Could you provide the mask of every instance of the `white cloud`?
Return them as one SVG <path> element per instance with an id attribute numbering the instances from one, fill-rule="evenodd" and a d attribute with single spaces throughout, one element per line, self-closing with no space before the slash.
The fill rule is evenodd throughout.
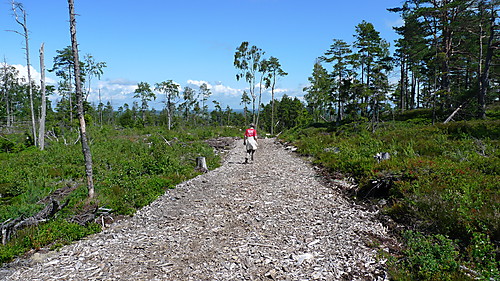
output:
<path id="1" fill-rule="evenodd" d="M 400 17 L 395 20 L 389 21 L 391 20 L 386 20 L 385 22 L 386 26 L 392 29 L 394 27 L 400 27 L 404 25 L 404 20 Z"/>
<path id="2" fill-rule="evenodd" d="M 125 79 L 116 79 L 112 80 L 101 80 L 93 81 L 91 85 L 91 91 L 87 99 L 90 103 L 99 104 L 99 97 L 101 102 L 105 104 L 109 101 L 112 106 L 116 108 L 123 105 L 124 103 L 128 103 L 130 106 L 134 101 L 134 92 L 137 87 L 137 83 L 133 81 Z M 58 96 L 53 98 L 56 100 L 60 99 L 60 96 Z"/>
<path id="3" fill-rule="evenodd" d="M 125 79 L 116 79 L 112 80 L 103 80 L 93 81 L 91 86 L 92 90 L 87 100 L 95 105 L 99 103 L 99 92 L 101 100 L 105 105 L 109 101 L 114 108 L 121 106 L 127 102 L 130 106 L 134 101 L 139 102 L 139 99 L 133 98 L 135 89 L 137 88 L 137 82 Z M 221 82 L 216 82 L 212 83 L 201 80 L 188 80 L 184 86 L 188 86 L 197 90 L 202 84 L 206 84 L 212 93 L 207 104 L 212 107 L 212 100 L 218 100 L 224 107 L 228 105 L 232 108 L 240 108 L 241 95 L 245 89 L 238 89 L 225 85 Z M 300 97 L 304 93 L 290 89 L 278 88 L 274 90 L 276 99 L 281 99 L 285 94 L 291 97 Z M 163 108 L 164 97 L 160 93 L 156 93 L 157 97 L 155 101 L 151 101 L 150 107 L 159 108 Z M 267 104 L 271 98 L 271 90 L 267 89 L 263 91 L 262 102 Z M 182 93 L 182 88 L 179 83 L 173 82 L 180 87 Z M 52 98 L 55 101 L 61 97 Z M 258 95 L 258 87 L 256 91 Z"/>
<path id="4" fill-rule="evenodd" d="M 213 84 L 206 81 L 200 80 L 188 80 L 187 83 L 188 85 L 193 86 L 200 87 L 201 85 L 206 84 L 208 88 L 212 93 L 214 96 L 218 96 L 235 97 L 241 96 L 243 90 L 239 89 L 235 89 L 228 86 L 224 85 L 220 82 L 217 82 Z"/>
<path id="5" fill-rule="evenodd" d="M 13 64 L 15 65 L 11 65 L 19 72 L 19 78 L 21 78 L 25 81 L 28 81 L 28 69 L 26 66 L 18 64 Z M 31 79 L 35 82 L 36 86 L 41 84 L 40 79 L 41 81 L 41 73 L 36 70 L 33 66 L 30 66 L 30 71 Z M 46 76 L 45 81 L 46 84 L 56 84 L 55 80 L 51 78 Z M 4 64 L 5 63 L 0 64 L 3 66 Z"/>
<path id="6" fill-rule="evenodd" d="M 211 86 L 210 83 L 207 82 L 202 80 L 189 80 L 188 79 L 187 84 L 190 85 L 194 86 L 199 87 L 203 84 L 207 84 L 207 85 L 209 88 L 209 90 Z"/>

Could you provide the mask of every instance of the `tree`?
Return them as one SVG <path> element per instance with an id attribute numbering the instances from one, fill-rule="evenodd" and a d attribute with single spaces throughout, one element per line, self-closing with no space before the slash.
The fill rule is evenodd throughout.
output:
<path id="1" fill-rule="evenodd" d="M 180 110 L 185 112 L 184 113 L 184 114 L 186 121 L 189 121 L 190 113 L 192 111 L 197 99 L 195 96 L 195 90 L 190 87 L 186 86 L 184 89 L 183 94 L 183 98 L 184 102 L 180 105 Z"/>
<path id="2" fill-rule="evenodd" d="M 255 126 L 258 127 L 259 125 L 260 118 L 260 114 L 262 102 L 262 93 L 263 89 L 267 89 L 268 87 L 268 83 L 264 83 L 264 82 L 267 78 L 268 67 L 269 63 L 267 59 L 262 59 L 259 63 L 259 67 L 258 71 L 260 74 L 259 91 L 258 106 L 257 113 L 257 117 L 255 121 Z"/>
<path id="3" fill-rule="evenodd" d="M 75 15 L 74 4 L 73 0 L 68 0 L 69 13 L 70 21 L 70 31 L 71 35 L 72 49 L 74 64 L 75 82 L 77 102 L 78 113 L 78 117 L 80 125 L 80 140 L 82 145 L 82 149 L 85 163 L 85 168 L 87 179 L 88 197 L 93 198 L 95 193 L 94 188 L 93 177 L 92 160 L 91 151 L 88 143 L 86 129 L 86 125 L 84 115 L 83 96 L 81 79 L 80 72 L 80 64 L 78 50 L 78 46 L 76 34 L 76 22 Z"/>
<path id="4" fill-rule="evenodd" d="M 48 71 L 51 72 L 55 72 L 56 76 L 60 77 L 63 80 L 58 82 L 58 90 L 63 96 L 61 103 L 61 108 L 62 110 L 58 110 L 58 112 L 67 112 L 69 115 L 69 121 L 71 125 L 73 122 L 73 113 L 74 109 L 73 102 L 73 84 L 72 80 L 75 78 L 74 71 L 74 60 L 73 51 L 71 46 L 68 46 L 61 50 L 56 50 L 57 55 L 53 58 L 53 68 Z M 80 65 L 84 65 L 81 62 Z M 67 103 L 67 106 L 63 105 Z"/>
<path id="5" fill-rule="evenodd" d="M 148 108 L 148 104 L 151 100 L 155 100 L 156 99 L 156 95 L 154 93 L 151 89 L 150 85 L 146 82 L 142 82 L 138 83 L 137 87 L 134 91 L 135 95 L 132 97 L 141 99 L 141 104 L 142 120 L 145 125 L 146 119 L 146 112 Z"/>
<path id="6" fill-rule="evenodd" d="M 275 92 L 274 92 L 276 84 L 276 80 L 280 77 L 282 77 L 288 75 L 288 73 L 284 72 L 281 68 L 281 64 L 277 58 L 271 56 L 269 60 L 268 59 L 267 67 L 268 75 L 265 80 L 266 88 L 271 88 L 271 100 L 272 104 L 271 109 L 271 135 L 275 134 L 274 133 L 274 125 L 275 127 L 274 121 L 275 113 L 274 115 L 275 107 Z"/>
<path id="7" fill-rule="evenodd" d="M 218 124 L 222 125 L 223 117 L 222 108 L 220 102 L 214 100 L 211 102 L 213 102 L 215 110 L 211 112 L 212 118 L 213 119 L 215 124 L 220 123 Z"/>
<path id="8" fill-rule="evenodd" d="M 30 57 L 29 48 L 29 31 L 27 25 L 27 15 L 26 11 L 21 3 L 12 0 L 11 2 L 12 6 L 12 10 L 16 21 L 22 28 L 23 32 L 14 31 L 14 32 L 23 36 L 25 40 L 25 52 L 27 65 L 28 85 L 28 89 L 30 105 L 32 132 L 35 145 L 37 145 L 36 130 L 36 125 L 34 108 L 33 103 L 33 91 L 32 86 Z"/>
<path id="9" fill-rule="evenodd" d="M 44 142 L 45 136 L 45 132 L 46 110 L 46 97 L 45 78 L 45 74 L 44 51 L 44 45 L 43 42 L 40 48 L 40 65 L 41 81 L 40 79 L 41 85 L 41 111 L 39 125 L 39 146 L 41 150 L 44 150 L 45 140 Z"/>
<path id="10" fill-rule="evenodd" d="M 227 114 L 227 126 L 229 126 L 230 125 L 232 110 L 230 106 L 228 105 L 227 105 L 225 110 L 225 114 Z"/>
<path id="11" fill-rule="evenodd" d="M 4 61 L 0 70 L 0 81 L 2 84 L 0 89 L 2 93 L 2 97 L 1 98 L 5 105 L 2 109 L 2 111 L 5 111 L 6 123 L 7 127 L 11 127 L 13 123 L 13 105 L 15 97 L 14 96 L 17 91 L 17 88 L 19 88 L 19 83 L 18 72 L 15 67 L 9 65 Z"/>
<path id="12" fill-rule="evenodd" d="M 297 98 L 292 99 L 285 94 L 277 104 L 277 113 L 279 125 L 276 127 L 280 130 L 285 130 L 290 129 L 296 126 L 301 125 L 308 121 L 307 112 L 304 107 L 304 104 Z"/>
<path id="13" fill-rule="evenodd" d="M 327 71 L 322 65 L 320 60 L 318 59 L 314 65 L 312 76 L 308 78 L 310 85 L 303 90 L 307 92 L 305 96 L 307 103 L 310 108 L 313 118 L 316 122 L 320 119 L 327 120 L 325 117 L 326 109 L 329 103 L 329 95 L 331 87 L 331 80 L 330 76 Z"/>
<path id="14" fill-rule="evenodd" d="M 255 95 L 256 79 L 256 74 L 259 70 L 261 59 L 264 53 L 259 47 L 253 46 L 249 47 L 249 42 L 244 41 L 237 49 L 234 56 L 234 65 L 238 72 L 236 75 L 237 82 L 238 81 L 243 78 L 249 85 L 249 91 L 252 98 L 252 110 L 253 122 L 257 121 L 256 120 L 255 109 L 256 93 Z"/>
<path id="15" fill-rule="evenodd" d="M 248 124 L 247 121 L 248 105 L 250 104 L 251 100 L 246 91 L 243 91 L 242 97 L 241 100 L 240 105 L 244 105 L 244 120 L 245 124 Z"/>
<path id="16" fill-rule="evenodd" d="M 490 1 L 489 6 L 489 14 L 487 22 L 489 26 L 486 47 L 486 55 L 484 61 L 484 69 L 481 71 L 479 71 L 480 78 L 478 96 L 478 118 L 483 119 L 486 117 L 486 98 L 488 89 L 490 85 L 490 70 L 492 63 L 494 50 L 499 48 L 500 44 L 498 38 L 498 28 L 499 26 L 496 20 L 498 17 L 498 2 L 495 6 L 495 1 Z M 485 1 L 480 1 L 480 4 L 478 8 L 481 13 L 481 9 L 486 5 Z M 483 41 L 481 36 L 480 39 L 480 46 L 483 46 Z M 482 24 L 480 29 L 483 29 Z M 494 43 L 495 37 L 497 37 L 495 42 Z M 486 10 L 487 8 L 483 8 Z"/>
<path id="17" fill-rule="evenodd" d="M 86 54 L 84 58 L 83 71 L 83 76 L 86 77 L 87 81 L 87 89 L 86 93 L 85 100 L 87 100 L 89 95 L 90 95 L 91 89 L 91 85 L 92 77 L 96 77 L 97 79 L 101 79 L 100 78 L 103 73 L 103 68 L 107 67 L 106 63 L 104 62 L 96 62 L 92 55 L 88 54 Z"/>
<path id="18" fill-rule="evenodd" d="M 403 37 L 398 41 L 397 55 L 400 61 L 402 79 L 398 90 L 402 96 L 398 102 L 402 111 L 406 108 L 414 108 L 413 103 L 418 107 L 420 102 L 424 107 L 432 107 L 434 113 L 437 107 L 443 110 L 462 107 L 477 100 L 477 105 L 472 108 L 477 111 L 475 115 L 480 118 L 484 117 L 485 106 L 488 102 L 488 93 L 493 92 L 498 80 L 498 72 L 489 73 L 489 68 L 494 64 L 495 52 L 498 48 L 498 0 L 444 0 L 440 1 L 426 0 L 408 0 L 400 7 L 388 10 L 401 14 L 405 24 L 395 30 Z M 411 91 L 408 95 L 407 86 L 411 86 Z M 488 79 L 493 79 L 495 83 L 489 83 Z"/>
<path id="19" fill-rule="evenodd" d="M 208 87 L 209 86 L 205 83 L 203 83 L 200 87 L 199 89 L 200 95 L 202 98 L 202 106 L 201 110 L 203 115 L 206 115 L 208 111 L 208 105 L 206 105 L 206 103 L 209 97 L 212 93 Z"/>
<path id="20" fill-rule="evenodd" d="M 354 45 L 358 50 L 359 58 L 359 62 L 361 66 L 361 82 L 364 86 L 363 96 L 361 96 L 364 116 L 368 117 L 368 109 L 371 111 L 372 121 L 375 122 L 381 99 L 385 101 L 388 88 L 388 72 L 392 67 L 392 59 L 389 55 L 389 43 L 380 37 L 379 32 L 375 30 L 373 24 L 364 21 L 356 26 L 355 42 Z"/>
<path id="21" fill-rule="evenodd" d="M 348 67 L 352 51 L 349 44 L 342 40 L 334 39 L 329 49 L 321 59 L 328 63 L 332 63 L 332 67 L 333 67 L 331 75 L 332 79 L 331 100 L 337 103 L 337 122 L 343 121 L 344 105 L 347 99 L 347 87 L 353 74 Z"/>
<path id="22" fill-rule="evenodd" d="M 171 128 L 172 118 L 172 113 L 174 109 L 174 105 L 177 101 L 174 102 L 173 100 L 178 98 L 179 96 L 179 85 L 175 83 L 171 80 L 167 80 L 169 81 L 165 81 L 158 83 L 155 84 L 155 90 L 164 93 L 166 97 L 166 101 L 165 102 L 166 106 L 165 108 L 167 112 L 168 120 L 168 130 L 172 129 Z"/>

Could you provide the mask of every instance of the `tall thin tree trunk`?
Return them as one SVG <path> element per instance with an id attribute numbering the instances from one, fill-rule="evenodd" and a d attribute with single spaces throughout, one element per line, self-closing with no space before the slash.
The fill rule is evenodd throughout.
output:
<path id="1" fill-rule="evenodd" d="M 400 111 L 403 112 L 405 111 L 405 107 L 406 89 L 406 82 L 405 61 L 404 54 L 402 54 L 401 56 L 401 60 L 400 77 L 401 75 L 400 82 L 400 92 L 401 98 L 400 96 L 400 101 L 399 108 L 400 106 Z"/>
<path id="2" fill-rule="evenodd" d="M 27 29 L 26 31 L 26 35 L 25 39 L 26 43 L 26 51 L 27 69 L 28 81 L 29 99 L 30 105 L 31 119 L 33 136 L 34 144 L 36 147 L 38 145 L 36 129 L 36 122 L 34 109 L 33 98 L 33 94 L 31 74 L 31 69 L 30 71 L 31 66 L 30 62 L 28 36 Z"/>
<path id="3" fill-rule="evenodd" d="M 35 146 L 37 146 L 36 128 L 36 124 L 34 108 L 33 103 L 33 93 L 32 89 L 30 64 L 29 43 L 29 31 L 27 27 L 27 16 L 26 12 L 21 3 L 16 2 L 12 0 L 12 8 L 16 21 L 23 29 L 23 33 L 15 32 L 24 36 L 25 42 L 25 52 L 27 65 L 28 85 L 29 97 L 31 117 L 32 129 L 33 138 Z M 22 22 L 20 18 L 19 20 L 19 15 L 16 13 L 18 9 L 22 14 Z"/>
<path id="4" fill-rule="evenodd" d="M 73 88 L 71 81 L 72 79 L 72 74 L 70 69 L 69 71 L 69 91 L 68 95 L 69 101 L 69 107 L 70 121 L 70 125 L 72 129 L 73 119 L 73 107 L 72 98 L 73 92 L 72 94 Z M 74 69 L 74 66 L 73 67 Z"/>
<path id="5" fill-rule="evenodd" d="M 101 98 L 101 92 L 99 87 L 98 91 L 99 103 L 99 123 L 102 128 L 103 118 L 103 108 L 104 104 L 103 106 Z"/>
<path id="6" fill-rule="evenodd" d="M 489 85 L 489 72 L 493 55 L 493 41 L 495 33 L 495 9 L 492 3 L 491 11 L 490 28 L 490 32 L 487 45 L 487 48 L 483 72 L 481 74 L 480 81 L 481 79 L 480 86 L 480 90 L 478 96 L 478 101 L 479 107 L 478 114 L 478 118 L 483 119 L 486 117 L 486 96 Z"/>
<path id="7" fill-rule="evenodd" d="M 8 84 L 7 67 L 7 63 L 5 57 L 4 59 L 4 69 L 3 67 L 4 73 L 4 81 L 3 89 L 6 105 L 6 112 L 7 122 L 6 124 L 8 129 L 11 125 L 10 105 L 10 100 Z"/>
<path id="8" fill-rule="evenodd" d="M 80 130 L 82 149 L 83 154 L 85 163 L 85 170 L 87 179 L 88 197 L 93 198 L 95 193 L 94 188 L 93 177 L 93 173 L 91 151 L 88 142 L 86 131 L 86 126 L 84 116 L 83 98 L 82 87 L 80 76 L 80 70 L 79 59 L 78 46 L 76 34 L 76 22 L 74 8 L 74 0 L 68 0 L 69 11 L 70 21 L 70 28 L 72 47 L 74 62 L 75 83 L 78 113 L 78 117 L 80 125 Z"/>
<path id="9" fill-rule="evenodd" d="M 39 127 L 39 146 L 41 150 L 44 150 L 45 127 L 46 111 L 46 98 L 45 79 L 45 75 L 44 54 L 44 45 L 43 42 L 40 48 L 40 61 L 41 83 L 41 113 Z"/>
<path id="10" fill-rule="evenodd" d="M 410 109 L 415 109 L 415 105 L 416 87 L 416 76 L 414 71 L 412 71 L 411 74 L 411 86 L 410 103 Z"/>
<path id="11" fill-rule="evenodd" d="M 273 82 L 271 90 L 272 97 L 272 101 L 271 118 L 271 135 L 274 135 L 274 126 L 275 128 L 274 118 L 275 104 L 274 91 L 276 80 L 275 76 L 274 74 L 273 79 L 274 77 Z"/>

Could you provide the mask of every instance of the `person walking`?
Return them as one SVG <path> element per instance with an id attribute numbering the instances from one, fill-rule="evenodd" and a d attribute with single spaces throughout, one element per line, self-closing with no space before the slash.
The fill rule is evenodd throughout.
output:
<path id="1" fill-rule="evenodd" d="M 244 143 L 243 143 L 246 147 L 246 153 L 245 162 L 243 163 L 248 164 L 249 162 L 249 157 L 253 163 L 254 159 L 254 154 L 257 149 L 258 145 L 257 140 L 257 132 L 255 128 L 255 127 L 254 123 L 250 124 L 248 129 L 246 129 L 244 136 Z"/>

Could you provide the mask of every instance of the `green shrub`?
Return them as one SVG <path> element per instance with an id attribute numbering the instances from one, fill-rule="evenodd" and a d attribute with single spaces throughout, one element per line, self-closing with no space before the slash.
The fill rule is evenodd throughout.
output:
<path id="1" fill-rule="evenodd" d="M 440 234 L 425 236 L 419 232 L 407 231 L 402 234 L 405 241 L 406 249 L 404 250 L 405 258 L 397 261 L 399 268 L 390 273 L 395 280 L 470 280 L 467 276 L 459 272 L 459 252 L 456 243 Z"/>
<path id="2" fill-rule="evenodd" d="M 500 280 L 500 262 L 497 257 L 498 253 L 496 253 L 495 248 L 488 235 L 479 232 L 475 232 L 472 239 L 470 244 L 467 249 L 470 266 L 481 274 L 480 279 L 483 280 Z"/>
<path id="3" fill-rule="evenodd" d="M 381 124 L 375 133 L 367 131 L 368 124 L 348 124 L 335 128 L 317 126 L 284 133 L 283 138 L 287 141 L 292 141 L 299 148 L 299 152 L 314 157 L 315 163 L 327 168 L 334 173 L 352 177 L 358 183 L 357 194 L 359 199 L 369 196 L 382 196 L 387 198 L 389 203 L 383 211 L 401 223 L 409 223 L 419 229 L 441 234 L 459 241 L 461 252 L 460 261 L 465 262 L 466 245 L 473 245 L 474 233 L 488 234 L 494 242 L 500 240 L 499 192 L 500 172 L 500 161 L 499 120 L 459 122 L 431 126 L 422 124 L 422 119 L 412 119 L 414 122 L 388 122 Z M 389 160 L 378 162 L 372 158 L 378 152 L 388 152 L 392 155 Z M 411 270 L 398 268 L 398 280 L 413 280 L 417 275 L 405 279 L 405 274 Z M 451 280 L 460 280 L 461 272 L 442 275 Z M 479 259 L 470 258 L 472 267 L 481 268 Z M 439 274 L 428 278 L 439 280 Z M 412 118 L 425 118 L 421 115 Z"/>
<path id="4" fill-rule="evenodd" d="M 448 134 L 456 138 L 464 137 L 464 136 L 468 137 L 481 138 L 500 139 L 500 120 L 485 120 L 483 121 L 466 121 L 452 122 L 445 124 L 439 124 L 438 127 L 443 130 Z"/>
<path id="5" fill-rule="evenodd" d="M 78 135 L 77 131 L 59 132 L 58 142 L 48 142 L 45 152 L 34 148 L 24 149 L 18 152 L 0 153 L 0 165 L 4 167 L 0 176 L 0 222 L 21 216 L 29 217 L 45 207 L 37 202 L 57 189 L 69 186 L 78 186 L 68 197 L 69 203 L 64 209 L 57 213 L 57 219 L 35 228 L 23 230 L 6 246 L 0 246 L 0 264 L 29 249 L 50 245 L 57 247 L 96 231 L 95 226 L 90 225 L 83 227 L 65 222 L 67 219 L 86 210 L 90 204 L 110 208 L 114 214 L 132 215 L 139 208 L 149 204 L 168 189 L 185 180 L 199 174 L 195 169 L 195 158 L 201 156 L 206 157 L 208 169 L 218 168 L 220 160 L 203 140 L 210 137 L 216 137 L 226 134 L 237 136 L 243 133 L 240 129 L 232 127 L 209 127 L 176 131 L 158 127 L 139 128 L 135 127 L 116 130 L 110 127 L 89 127 L 88 132 L 91 142 L 96 193 L 95 202 L 87 202 L 87 190 L 84 184 L 85 172 L 80 144 L 76 142 Z"/>

